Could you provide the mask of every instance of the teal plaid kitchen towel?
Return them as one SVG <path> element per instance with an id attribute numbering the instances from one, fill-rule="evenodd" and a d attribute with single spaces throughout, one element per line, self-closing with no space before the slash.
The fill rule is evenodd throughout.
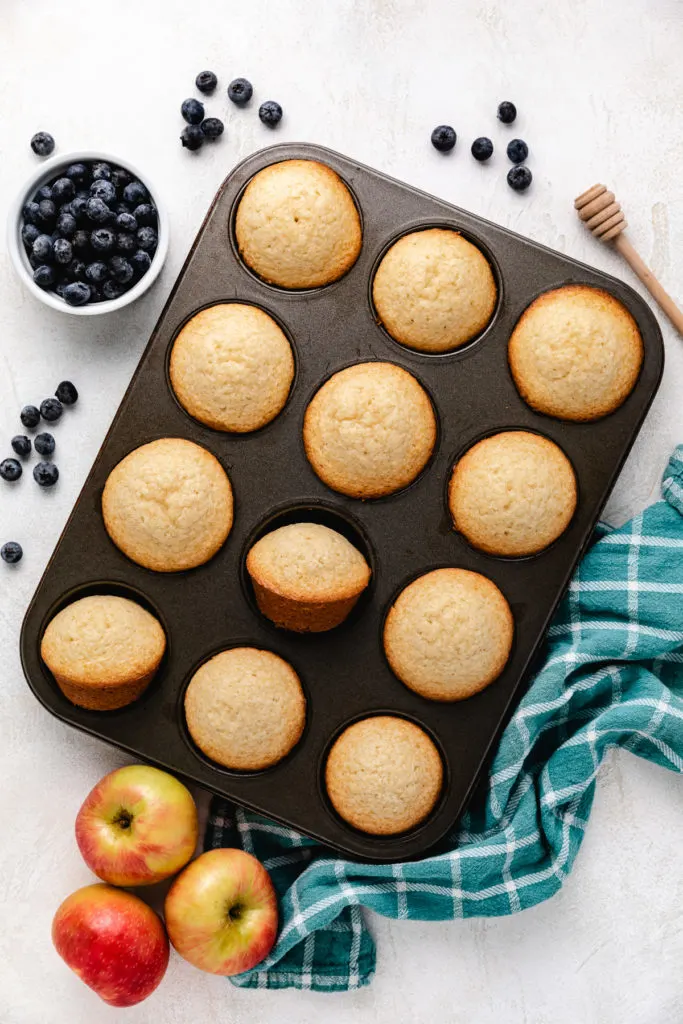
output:
<path id="1" fill-rule="evenodd" d="M 375 947 L 363 919 L 362 906 L 389 917 L 430 920 L 511 914 L 552 897 L 570 871 L 587 825 L 599 767 L 609 748 L 619 745 L 670 770 L 683 771 L 683 446 L 678 447 L 667 466 L 660 501 L 619 529 L 602 528 L 580 565 L 550 627 L 540 669 L 502 736 L 486 785 L 438 853 L 421 861 L 390 865 L 371 865 L 344 860 L 291 830 L 214 798 L 206 835 L 206 848 L 237 844 L 257 856 L 269 870 L 280 897 L 281 931 L 272 953 L 258 968 L 231 979 L 237 986 L 342 990 L 368 984 L 375 967 Z"/>

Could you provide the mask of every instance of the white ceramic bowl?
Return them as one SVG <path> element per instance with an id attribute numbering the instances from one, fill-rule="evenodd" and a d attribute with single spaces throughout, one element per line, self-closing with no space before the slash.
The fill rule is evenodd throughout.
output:
<path id="1" fill-rule="evenodd" d="M 168 220 L 165 208 L 160 202 L 158 192 L 147 177 L 128 161 L 99 151 L 85 151 L 56 156 L 41 163 L 25 184 L 10 209 L 8 223 L 8 248 L 15 270 L 27 289 L 44 304 L 58 311 L 78 316 L 95 316 L 117 311 L 133 302 L 148 290 L 157 278 L 161 270 L 167 254 L 169 242 Z M 122 167 L 140 180 L 150 193 L 158 213 L 158 246 L 149 269 L 133 287 L 118 298 L 76 307 L 68 304 L 54 292 L 40 288 L 33 280 L 33 272 L 27 257 L 21 236 L 23 207 L 31 198 L 39 187 L 58 175 L 59 171 L 73 163 L 102 161 Z"/>

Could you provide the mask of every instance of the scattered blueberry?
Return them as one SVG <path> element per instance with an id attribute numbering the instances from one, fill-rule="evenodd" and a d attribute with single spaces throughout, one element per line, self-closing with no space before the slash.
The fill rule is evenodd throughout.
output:
<path id="1" fill-rule="evenodd" d="M 51 288 L 55 283 L 56 279 L 56 275 L 53 267 L 43 264 L 36 267 L 33 274 L 33 281 L 40 287 L 46 289 Z"/>
<path id="2" fill-rule="evenodd" d="M 181 112 L 182 116 L 187 123 L 191 125 L 199 125 L 204 118 L 204 106 L 200 101 L 194 98 L 189 98 L 184 101 L 181 106 Z"/>
<path id="3" fill-rule="evenodd" d="M 0 549 L 0 556 L 2 560 L 9 564 L 15 564 L 19 562 L 23 555 L 23 550 L 21 546 L 18 542 L 10 541 L 4 544 Z"/>
<path id="4" fill-rule="evenodd" d="M 71 306 L 80 306 L 84 305 L 90 300 L 91 294 L 91 290 L 89 286 L 80 280 L 66 285 L 64 289 L 63 296 L 64 300 Z"/>
<path id="5" fill-rule="evenodd" d="M 57 466 L 53 463 L 41 461 L 34 466 L 33 473 L 34 480 L 42 487 L 50 487 L 57 483 L 59 472 Z"/>
<path id="6" fill-rule="evenodd" d="M 137 250 L 133 255 L 130 260 L 136 275 L 139 278 L 144 275 L 151 265 L 151 258 L 148 253 L 142 250 Z"/>
<path id="7" fill-rule="evenodd" d="M 528 153 L 528 146 L 522 139 L 512 139 L 507 147 L 507 157 L 515 164 L 519 164 L 526 160 Z"/>
<path id="8" fill-rule="evenodd" d="M 156 224 L 157 220 L 157 215 L 155 207 L 149 203 L 142 203 L 135 207 L 133 212 L 132 219 L 137 222 L 135 227 L 129 227 L 125 230 L 136 230 L 136 226 L 152 226 Z"/>
<path id="9" fill-rule="evenodd" d="M 104 162 L 95 162 L 92 166 L 92 176 L 93 180 L 102 180 L 111 181 L 112 177 L 112 169 L 108 163 Z"/>
<path id="10" fill-rule="evenodd" d="M 57 238 L 54 242 L 53 249 L 54 259 L 59 265 L 66 266 L 72 261 L 73 255 L 72 244 L 65 238 Z"/>
<path id="11" fill-rule="evenodd" d="M 263 124 L 271 128 L 277 127 L 282 118 L 283 114 L 282 107 L 275 101 L 270 100 L 263 103 L 259 109 L 259 118 Z"/>
<path id="12" fill-rule="evenodd" d="M 120 253 L 129 254 L 135 251 L 137 247 L 137 241 L 134 233 L 130 232 L 119 232 L 116 236 L 116 248 Z"/>
<path id="13" fill-rule="evenodd" d="M 92 232 L 90 238 L 92 249 L 99 253 L 108 253 L 112 251 L 115 245 L 116 239 L 115 233 L 108 228 L 99 228 Z"/>
<path id="14" fill-rule="evenodd" d="M 124 290 L 119 284 L 111 279 L 109 279 L 102 285 L 102 297 L 107 300 L 115 300 L 123 294 Z"/>
<path id="15" fill-rule="evenodd" d="M 71 381 L 66 380 L 59 383 L 55 391 L 55 395 L 63 405 L 72 406 L 78 401 L 78 392 L 75 386 Z"/>
<path id="16" fill-rule="evenodd" d="M 47 227 L 52 227 L 57 215 L 57 209 L 55 203 L 50 199 L 43 199 L 38 204 L 38 224 Z"/>
<path id="17" fill-rule="evenodd" d="M 72 239 L 77 230 L 77 221 L 75 216 L 70 212 L 62 212 L 58 217 L 56 225 L 56 230 L 59 236 L 64 239 Z"/>
<path id="18" fill-rule="evenodd" d="M 77 185 L 83 184 L 89 177 L 89 172 L 87 166 L 83 163 L 78 162 L 70 165 L 67 168 L 64 175 L 71 180 Z"/>
<path id="19" fill-rule="evenodd" d="M 112 203 L 116 200 L 116 189 L 113 183 L 109 180 L 101 178 L 93 180 L 89 190 L 91 196 L 101 199 L 104 203 L 108 205 Z"/>
<path id="20" fill-rule="evenodd" d="M 6 481 L 13 482 L 17 480 L 21 477 L 23 470 L 20 462 L 13 458 L 8 458 L 0 462 L 0 477 Z"/>
<path id="21" fill-rule="evenodd" d="M 72 180 L 67 177 L 63 177 L 56 180 L 52 186 L 52 194 L 51 198 L 58 203 L 65 203 L 70 201 L 75 195 L 75 186 Z"/>
<path id="22" fill-rule="evenodd" d="M 74 235 L 72 241 L 72 245 L 75 252 L 84 251 L 88 249 L 90 245 L 90 232 L 83 229 L 78 229 Z"/>
<path id="23" fill-rule="evenodd" d="M 44 432 L 37 435 L 34 440 L 35 451 L 42 456 L 51 456 L 55 450 L 55 441 L 53 436 L 50 433 Z"/>
<path id="24" fill-rule="evenodd" d="M 23 219 L 26 223 L 34 225 L 38 224 L 40 216 L 40 211 L 39 204 L 34 201 L 29 201 L 24 206 L 22 212 Z"/>
<path id="25" fill-rule="evenodd" d="M 51 261 L 53 257 L 53 241 L 50 235 L 44 234 L 40 234 L 35 240 L 32 247 L 32 251 L 35 257 L 43 263 Z"/>
<path id="26" fill-rule="evenodd" d="M 20 419 L 23 425 L 27 428 L 33 428 L 37 426 L 40 420 L 40 412 L 38 408 L 32 405 L 27 405 L 21 410 Z"/>
<path id="27" fill-rule="evenodd" d="M 122 256 L 116 255 L 109 260 L 109 269 L 113 280 L 122 285 L 128 284 L 132 280 L 134 273 L 131 263 Z"/>
<path id="28" fill-rule="evenodd" d="M 141 227 L 137 233 L 137 242 L 139 249 L 149 252 L 156 250 L 158 242 L 158 238 L 156 230 L 151 227 Z"/>
<path id="29" fill-rule="evenodd" d="M 497 112 L 497 116 L 500 121 L 505 124 L 512 124 L 515 120 L 517 115 L 517 111 L 515 106 L 512 102 L 504 101 L 499 104 Z"/>
<path id="30" fill-rule="evenodd" d="M 205 137 L 199 125 L 188 125 L 181 134 L 180 138 L 182 146 L 191 151 L 196 151 L 200 149 L 203 144 Z"/>
<path id="31" fill-rule="evenodd" d="M 88 219 L 94 223 L 104 223 L 110 218 L 110 212 L 109 208 L 101 198 L 97 197 L 92 197 L 87 201 L 86 208 L 86 214 Z"/>
<path id="32" fill-rule="evenodd" d="M 35 194 L 34 198 L 36 202 L 40 202 L 43 200 L 49 200 L 53 199 L 53 194 L 51 186 L 46 184 L 40 187 L 39 187 Z"/>
<path id="33" fill-rule="evenodd" d="M 122 231 L 131 232 L 136 231 L 139 226 L 135 216 L 127 211 L 122 211 L 117 215 L 116 222 L 116 227 Z"/>
<path id="34" fill-rule="evenodd" d="M 217 77 L 212 71 L 202 71 L 197 76 L 195 82 L 197 89 L 204 94 L 209 95 L 213 93 L 217 86 Z"/>
<path id="35" fill-rule="evenodd" d="M 89 283 L 100 284 L 104 282 L 110 274 L 107 265 L 102 261 L 96 261 L 87 265 L 85 271 L 85 278 Z"/>
<path id="36" fill-rule="evenodd" d="M 14 452 L 22 458 L 26 458 L 30 455 L 31 449 L 31 440 L 25 435 L 15 435 L 11 441 L 11 445 Z"/>
<path id="37" fill-rule="evenodd" d="M 21 234 L 22 240 L 27 250 L 31 250 L 34 242 L 41 234 L 40 230 L 36 225 L 29 223 L 25 223 L 22 228 Z"/>
<path id="38" fill-rule="evenodd" d="M 523 165 L 515 165 L 508 171 L 507 178 L 507 182 L 513 190 L 521 192 L 529 188 L 533 179 L 532 173 L 529 168 Z"/>
<path id="39" fill-rule="evenodd" d="M 471 150 L 473 157 L 479 161 L 484 161 L 489 159 L 493 153 L 493 143 L 488 137 L 479 137 L 472 142 Z"/>
<path id="40" fill-rule="evenodd" d="M 47 157 L 54 151 L 55 145 L 55 140 L 49 133 L 41 131 L 33 135 L 30 144 L 32 149 L 35 154 L 41 157 Z"/>
<path id="41" fill-rule="evenodd" d="M 51 397 L 44 400 L 40 406 L 40 411 L 41 417 L 47 421 L 52 422 L 56 421 L 61 417 L 63 410 L 61 402 L 55 397 Z"/>
<path id="42" fill-rule="evenodd" d="M 148 199 L 148 194 L 146 189 L 141 182 L 134 180 L 124 187 L 123 192 L 123 200 L 128 203 L 134 206 L 144 202 Z"/>
<path id="43" fill-rule="evenodd" d="M 218 118 L 214 117 L 210 117 L 203 120 L 200 127 L 205 137 L 210 140 L 214 140 L 220 137 L 224 131 L 224 123 Z"/>
<path id="44" fill-rule="evenodd" d="M 235 78 L 229 85 L 227 91 L 229 99 L 238 106 L 243 106 L 247 104 L 253 95 L 253 88 L 250 82 L 244 78 Z"/>
<path id="45" fill-rule="evenodd" d="M 457 140 L 457 136 L 455 131 L 450 125 L 440 125 L 433 130 L 431 136 L 431 141 L 434 148 L 443 153 L 451 151 L 454 147 Z"/>

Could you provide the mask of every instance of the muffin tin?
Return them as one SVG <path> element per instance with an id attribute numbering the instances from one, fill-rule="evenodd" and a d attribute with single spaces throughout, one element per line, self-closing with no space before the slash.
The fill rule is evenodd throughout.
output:
<path id="1" fill-rule="evenodd" d="M 625 284 L 319 146 L 278 145 L 250 157 L 230 173 L 212 204 L 25 617 L 20 645 L 25 674 L 36 697 L 59 719 L 362 860 L 397 861 L 422 855 L 442 838 L 461 814 L 493 743 L 523 689 L 546 626 L 584 548 L 658 387 L 664 365 L 660 328 L 646 304 Z M 516 392 L 507 364 L 507 339 L 523 311 L 541 292 L 570 282 L 599 286 L 616 296 L 633 314 L 644 339 L 644 362 L 635 389 L 619 410 L 593 424 L 566 423 L 533 412 Z M 412 372 L 431 394 L 440 424 L 434 456 L 412 486 L 389 497 L 364 502 L 333 493 L 316 477 L 303 452 L 302 423 L 306 406 L 322 382 L 342 367 L 364 360 L 390 360 Z M 186 437 L 213 451 L 229 473 L 235 496 L 235 523 L 226 544 L 206 566 L 176 574 L 153 573 L 129 561 L 107 538 L 100 510 L 101 491 L 110 471 L 132 448 L 164 436 Z M 441 704 L 421 698 L 395 679 L 382 652 L 382 622 L 396 594 L 417 575 L 440 566 L 459 566 L 488 575 L 506 595 L 516 619 L 513 652 L 501 677 L 483 692 L 461 703 Z M 297 292 L 266 285 L 241 263 L 234 241 L 233 220 L 242 190 L 253 175 L 269 163 L 290 158 L 317 159 L 331 166 L 350 187 L 363 218 L 363 247 L 358 261 L 341 280 L 319 289 Z M 546 551 L 527 558 L 507 559 L 479 553 L 452 529 L 446 501 L 447 484 L 454 459 L 482 436 L 513 427 L 536 431 L 556 442 L 572 461 L 579 483 L 579 506 L 566 532 Z M 279 322 L 292 342 L 297 368 L 288 404 L 273 422 L 251 435 L 223 435 L 191 419 L 175 400 L 168 381 L 168 359 L 175 333 L 197 310 L 222 300 L 256 303 Z M 383 253 L 401 234 L 427 226 L 454 227 L 482 249 L 494 268 L 500 294 L 494 316 L 482 335 L 454 353 L 429 356 L 398 345 L 376 322 L 371 301 L 372 275 Z M 243 644 L 269 649 L 287 659 L 299 673 L 308 701 L 307 723 L 300 743 L 279 765 L 260 772 L 242 773 L 220 769 L 193 746 L 184 722 L 183 694 L 196 667 L 219 650 Z M 375 837 L 354 830 L 334 814 L 323 787 L 325 755 L 337 734 L 353 720 L 379 712 L 402 715 L 422 726 L 435 740 L 444 760 L 445 782 L 441 798 L 430 817 L 417 829 L 397 837 Z M 65 603 L 92 592 L 118 593 L 138 600 L 158 616 L 168 635 L 168 650 L 156 679 L 139 701 L 115 712 L 92 712 L 73 706 L 64 698 L 39 656 L 40 639 L 49 620 Z M 300 519 L 319 521 L 340 530 L 364 550 L 373 571 L 372 582 L 345 624 L 327 633 L 302 635 L 279 630 L 258 613 L 243 562 L 249 547 L 264 530 Z"/>

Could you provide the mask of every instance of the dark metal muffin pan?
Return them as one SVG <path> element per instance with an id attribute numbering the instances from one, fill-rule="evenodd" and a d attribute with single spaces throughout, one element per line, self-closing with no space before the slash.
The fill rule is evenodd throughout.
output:
<path id="1" fill-rule="evenodd" d="M 228 175 L 211 206 L 26 615 L 21 640 L 23 667 L 34 694 L 58 718 L 357 858 L 388 862 L 422 855 L 451 828 L 462 811 L 488 753 L 514 701 L 521 697 L 529 666 L 655 394 L 664 365 L 660 328 L 646 304 L 625 284 L 314 144 L 279 145 L 251 156 Z M 340 368 L 362 360 L 389 360 L 413 372 L 432 396 L 439 420 L 438 444 L 429 465 L 412 485 L 391 497 L 364 502 L 333 493 L 315 475 L 303 454 L 302 423 L 306 405 L 323 381 Z M 617 297 L 632 312 L 644 339 L 644 363 L 635 389 L 618 411 L 592 424 L 570 424 L 533 412 L 517 393 L 507 365 L 507 341 L 526 306 L 543 291 L 571 282 L 599 286 Z M 205 566 L 177 574 L 153 573 L 131 562 L 110 542 L 101 520 L 100 499 L 109 472 L 132 448 L 164 436 L 187 437 L 213 452 L 229 473 L 235 496 L 235 523 L 224 548 Z M 488 575 L 508 598 L 516 621 L 513 651 L 503 675 L 482 693 L 460 704 L 433 703 L 415 694 L 395 679 L 383 655 L 381 634 L 385 613 L 402 586 L 421 573 L 440 566 L 460 566 Z M 335 169 L 351 188 L 364 222 L 360 259 L 340 281 L 315 290 L 287 291 L 263 283 L 240 262 L 233 236 L 234 213 L 242 190 L 253 175 L 270 163 L 294 157 L 318 159 Z M 454 458 L 481 436 L 512 427 L 536 431 L 558 443 L 574 464 L 579 484 L 579 507 L 566 533 L 543 553 L 522 559 L 501 559 L 478 552 L 452 529 L 444 494 Z M 229 435 L 204 427 L 185 413 L 171 393 L 167 370 L 170 347 L 180 326 L 200 308 L 226 300 L 260 305 L 283 326 L 295 347 L 296 375 L 288 405 L 270 425 L 250 435 Z M 495 315 L 482 336 L 450 355 L 424 355 L 396 344 L 375 321 L 370 298 L 371 279 L 380 256 L 397 236 L 427 226 L 454 227 L 482 248 L 493 264 L 500 293 Z M 306 729 L 297 747 L 278 765 L 262 772 L 242 773 L 221 769 L 194 747 L 184 724 L 182 695 L 193 672 L 211 654 L 240 643 L 272 649 L 294 665 L 309 699 Z M 444 794 L 431 816 L 419 828 L 397 837 L 375 837 L 356 831 L 337 817 L 324 793 L 324 760 L 333 738 L 351 721 L 378 712 L 399 714 L 422 725 L 435 740 L 444 759 Z M 168 634 L 169 648 L 159 674 L 140 700 L 116 712 L 92 712 L 73 706 L 63 696 L 39 656 L 40 639 L 48 621 L 66 603 L 92 591 L 128 594 L 156 612 Z M 323 634 L 301 635 L 277 629 L 257 612 L 243 565 L 249 545 L 265 528 L 299 519 L 316 519 L 341 529 L 366 551 L 374 572 L 371 587 L 343 626 Z"/>

